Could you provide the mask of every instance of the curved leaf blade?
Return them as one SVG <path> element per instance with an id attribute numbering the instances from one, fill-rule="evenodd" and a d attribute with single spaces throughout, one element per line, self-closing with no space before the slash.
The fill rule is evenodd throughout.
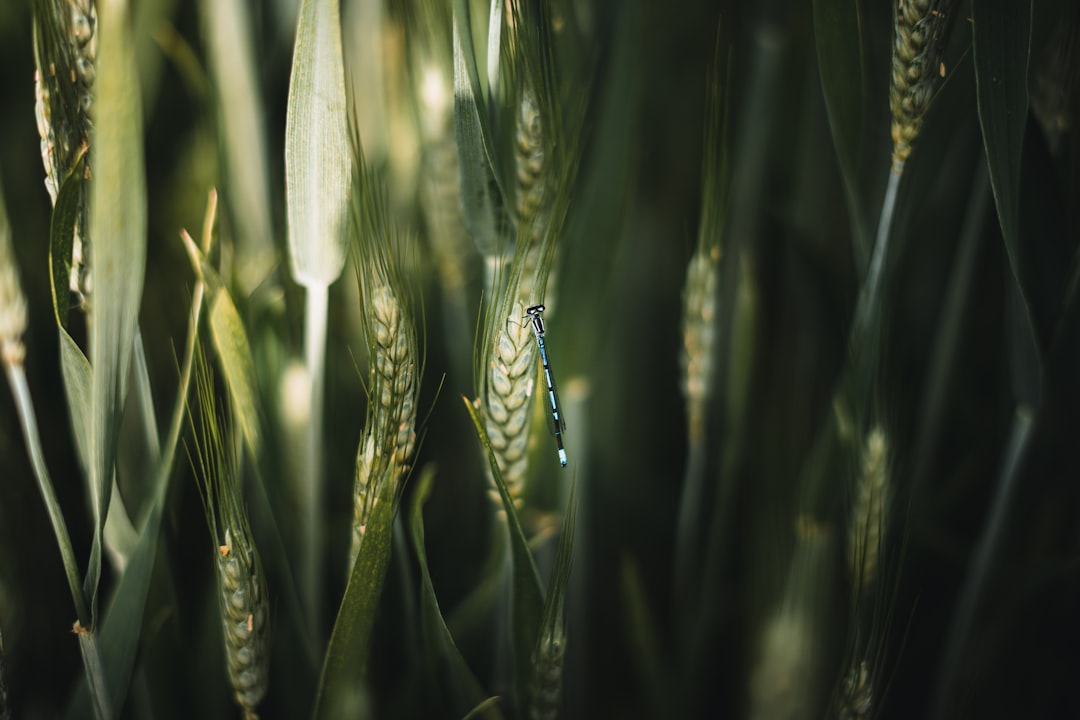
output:
<path id="1" fill-rule="evenodd" d="M 393 516 L 392 483 L 386 482 L 382 493 L 372 509 L 358 556 L 354 564 L 332 633 L 320 677 L 313 716 L 316 720 L 357 716 L 363 705 L 361 682 L 367 658 L 373 628 L 391 555 Z"/>
<path id="2" fill-rule="evenodd" d="M 439 684 L 440 698 L 444 699 L 445 707 L 457 716 L 467 716 L 472 712 L 479 713 L 482 706 L 489 712 L 482 716 L 501 717 L 496 704 L 488 708 L 484 704 L 488 699 L 455 643 L 442 615 L 428 567 L 423 519 L 423 508 L 430 496 L 435 476 L 433 468 L 429 467 L 421 474 L 412 497 L 410 512 L 411 540 L 420 570 L 421 588 L 420 606 L 421 610 L 421 632 L 425 645 L 426 657 L 430 663 L 441 662 L 444 674 L 443 683 Z M 440 672 L 439 668 L 433 668 L 433 673 Z"/>
<path id="3" fill-rule="evenodd" d="M 869 257 L 870 245 L 863 219 L 861 184 L 859 175 L 863 140 L 865 96 L 864 63 L 862 48 L 862 30 L 858 0 L 814 0 L 813 4 L 815 40 L 819 72 L 830 128 L 847 199 L 857 250 L 862 257 Z"/>
<path id="4" fill-rule="evenodd" d="M 532 655 L 540 629 L 545 603 L 537 568 L 522 529 L 512 497 L 503 479 L 488 436 L 478 410 L 467 397 L 461 396 L 473 423 L 482 446 L 488 458 L 493 477 L 501 497 L 509 528 L 512 568 L 512 635 L 514 647 L 515 673 L 519 703 L 525 698 L 531 677 Z"/>
<path id="5" fill-rule="evenodd" d="M 973 57 L 976 83 L 978 113 L 996 209 L 1011 268 L 1023 295 L 1027 313 L 1037 335 L 1044 339 L 1043 326 L 1034 314 L 1022 265 L 1020 242 L 1020 193 L 1021 159 L 1028 108 L 1028 92 L 1027 83 L 1031 33 L 1032 3 L 1028 0 L 982 0 L 972 4 Z"/>
<path id="6" fill-rule="evenodd" d="M 96 623 L 97 593 L 100 575 L 102 534 L 108 505 L 121 418 L 135 339 L 145 272 L 147 217 L 140 90 L 135 61 L 135 45 L 128 19 L 128 3 L 124 0 L 112 0 L 102 3 L 100 18 L 100 54 L 98 58 L 94 147 L 94 178 L 90 193 L 90 255 L 95 288 L 90 331 L 90 353 L 93 376 L 92 454 L 91 475 L 94 526 L 94 537 L 85 585 Z"/>

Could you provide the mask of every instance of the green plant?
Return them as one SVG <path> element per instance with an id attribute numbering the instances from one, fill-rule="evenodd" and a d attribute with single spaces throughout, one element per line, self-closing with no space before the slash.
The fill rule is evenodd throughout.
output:
<path id="1" fill-rule="evenodd" d="M 668 717 L 1073 717 L 1078 494 L 1074 428 L 1080 426 L 1080 251 L 1077 215 L 1080 11 L 1065 0 L 706 2 L 669 7 L 640 0 L 308 0 L 251 6 L 238 0 L 37 0 L 0 4 L 0 64 L 14 69 L 0 89 L 0 355 L 11 392 L 0 392 L 0 717 Z M 548 432 L 547 380 L 526 308 L 544 305 L 545 344 L 558 383 L 568 465 L 562 468 Z"/>

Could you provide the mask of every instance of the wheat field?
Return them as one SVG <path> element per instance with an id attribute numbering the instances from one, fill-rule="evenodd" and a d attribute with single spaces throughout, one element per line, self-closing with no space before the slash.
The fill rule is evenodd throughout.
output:
<path id="1" fill-rule="evenodd" d="M 8 0 L 0 4 L 0 571 L 0 720 L 51 718 L 988 718 L 1080 717 L 1080 452 L 1080 7 L 1068 0 L 843 0 L 659 3 L 642 0 Z"/>

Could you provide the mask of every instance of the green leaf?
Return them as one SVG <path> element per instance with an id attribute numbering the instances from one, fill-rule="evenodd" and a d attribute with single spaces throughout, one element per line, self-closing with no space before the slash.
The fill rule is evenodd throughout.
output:
<path id="1" fill-rule="evenodd" d="M 512 629 L 518 697 L 520 702 L 528 691 L 532 664 L 532 652 L 538 636 L 544 605 L 544 599 L 535 563 L 522 529 L 512 497 L 503 479 L 482 420 L 477 409 L 466 397 L 461 397 L 472 420 L 482 446 L 488 458 L 493 477 L 501 497 L 509 526 L 512 572 Z"/>
<path id="2" fill-rule="evenodd" d="M 89 477 L 91 462 L 91 430 L 93 382 L 93 371 L 89 362 L 82 351 L 64 328 L 58 327 L 61 367 L 67 404 L 72 425 L 76 451 L 85 476 Z"/>
<path id="3" fill-rule="evenodd" d="M 316 720 L 357 716 L 363 706 L 362 677 L 367 660 L 372 631 L 382 592 L 391 553 L 393 516 L 393 483 L 385 482 L 381 493 L 371 512 L 362 543 L 340 606 L 322 668 L 313 716 Z"/>
<path id="4" fill-rule="evenodd" d="M 84 179 L 85 153 L 75 164 L 72 170 L 64 180 L 57 197 L 50 224 L 50 245 L 49 260 L 51 285 L 54 313 L 59 327 L 66 328 L 70 305 L 70 276 L 72 264 L 73 237 L 80 214 L 84 209 L 86 185 Z"/>
<path id="5" fill-rule="evenodd" d="M 479 83 L 468 14 L 466 9 L 462 18 L 455 13 L 453 36 L 455 123 L 460 169 L 462 213 L 467 226 L 480 252 L 490 256 L 500 252 L 500 236 L 498 181 L 494 171 L 491 129 L 478 87 Z"/>
<path id="6" fill-rule="evenodd" d="M 103 663 L 107 670 L 107 685 L 110 698 L 126 698 L 142 633 L 146 602 L 152 577 L 165 504 L 192 372 L 192 365 L 198 342 L 197 330 L 201 313 L 201 294 L 197 289 L 188 330 L 189 334 L 170 430 L 155 473 L 154 492 L 147 516 L 106 612 L 101 628 L 99 645 Z M 89 365 L 67 333 L 61 329 L 61 346 L 65 361 L 65 380 L 67 384 L 67 364 L 78 370 L 80 374 L 73 373 L 74 379 L 83 378 L 82 382 L 89 388 Z M 87 687 L 84 682 L 79 688 L 68 707 L 66 718 L 76 718 L 84 716 L 87 703 Z M 69 404 L 75 417 L 77 405 L 71 399 L 73 395 L 69 389 Z"/>
<path id="7" fill-rule="evenodd" d="M 348 130 L 339 0 L 305 0 L 301 3 L 287 105 L 285 146 L 286 194 L 289 251 L 294 279 L 303 286 L 328 286 L 341 275 L 346 253 L 346 229 L 350 194 L 351 160 Z"/>
<path id="8" fill-rule="evenodd" d="M 240 0 L 201 0 L 199 7 L 209 70 L 213 77 L 221 136 L 220 153 L 223 162 L 225 197 L 231 217 L 244 219 L 234 226 L 236 241 L 236 275 L 244 292 L 250 292 L 266 278 L 276 260 L 270 205 L 269 170 L 267 166 L 264 103 L 260 92 L 259 77 L 252 37 L 255 27 L 250 14 L 250 5 Z"/>
<path id="9" fill-rule="evenodd" d="M 142 114 L 132 38 L 124 0 L 103 3 L 99 25 L 100 36 L 95 103 L 94 176 L 90 196 L 90 255 L 95 287 L 100 290 L 94 295 L 90 333 L 90 354 L 93 371 L 93 391 L 91 484 L 94 524 L 94 537 L 85 585 L 96 623 L 97 593 L 100 575 L 102 534 L 108 505 L 118 436 L 144 281 L 146 248 L 146 203 L 143 149 Z"/>
<path id="10" fill-rule="evenodd" d="M 1029 318 L 1037 332 L 1044 329 L 1033 314 L 1030 297 L 1031 289 L 1024 275 L 1021 257 L 1020 198 L 1021 157 L 1027 120 L 1028 102 L 1027 76 L 1030 46 L 1032 6 L 1030 0 L 982 0 L 972 4 L 973 38 L 973 54 L 977 93 L 978 113 L 998 218 L 1010 264 L 1024 298 Z"/>
<path id="11" fill-rule="evenodd" d="M 190 237 L 185 235 L 183 240 L 196 274 L 206 283 L 209 308 L 208 321 L 212 339 L 232 401 L 233 415 L 240 428 L 244 439 L 253 458 L 260 459 L 263 421 L 258 400 L 258 389 L 250 343 L 241 318 L 223 282 Z"/>
<path id="12" fill-rule="evenodd" d="M 868 258 L 870 253 L 870 241 L 864 224 L 860 174 L 865 108 L 864 64 L 859 0 L 813 0 L 815 38 L 819 71 L 831 132 L 846 195 L 857 249 L 861 257 Z"/>
<path id="13" fill-rule="evenodd" d="M 430 496 L 435 474 L 433 468 L 429 466 L 422 473 L 413 492 L 410 514 L 411 539 L 420 569 L 421 581 L 420 592 L 421 630 L 425 646 L 425 658 L 433 664 L 439 663 L 440 668 L 433 668 L 432 672 L 442 671 L 442 683 L 438 685 L 440 706 L 455 716 L 467 715 L 471 712 L 478 712 L 485 699 L 483 691 L 459 650 L 443 618 L 430 575 L 427 561 L 423 517 L 423 508 Z M 497 707 L 493 707 L 488 717 L 501 717 Z"/>
<path id="14" fill-rule="evenodd" d="M 91 697 L 94 716 L 100 720 L 110 720 L 114 715 L 106 686 L 107 682 L 104 673 L 102 660 L 95 632 L 91 630 L 79 629 L 76 631 L 87 677 L 92 684 L 93 690 Z"/>

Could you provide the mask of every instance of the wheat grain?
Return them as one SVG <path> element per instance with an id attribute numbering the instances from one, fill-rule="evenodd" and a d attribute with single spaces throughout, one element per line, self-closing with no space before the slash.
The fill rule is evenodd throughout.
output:
<path id="1" fill-rule="evenodd" d="M 892 116 L 891 132 L 893 141 L 892 166 L 895 173 L 900 174 L 922 127 L 924 116 L 929 108 L 939 79 L 938 72 L 943 37 L 953 0 L 900 0 L 895 12 L 890 91 L 890 104 Z"/>

